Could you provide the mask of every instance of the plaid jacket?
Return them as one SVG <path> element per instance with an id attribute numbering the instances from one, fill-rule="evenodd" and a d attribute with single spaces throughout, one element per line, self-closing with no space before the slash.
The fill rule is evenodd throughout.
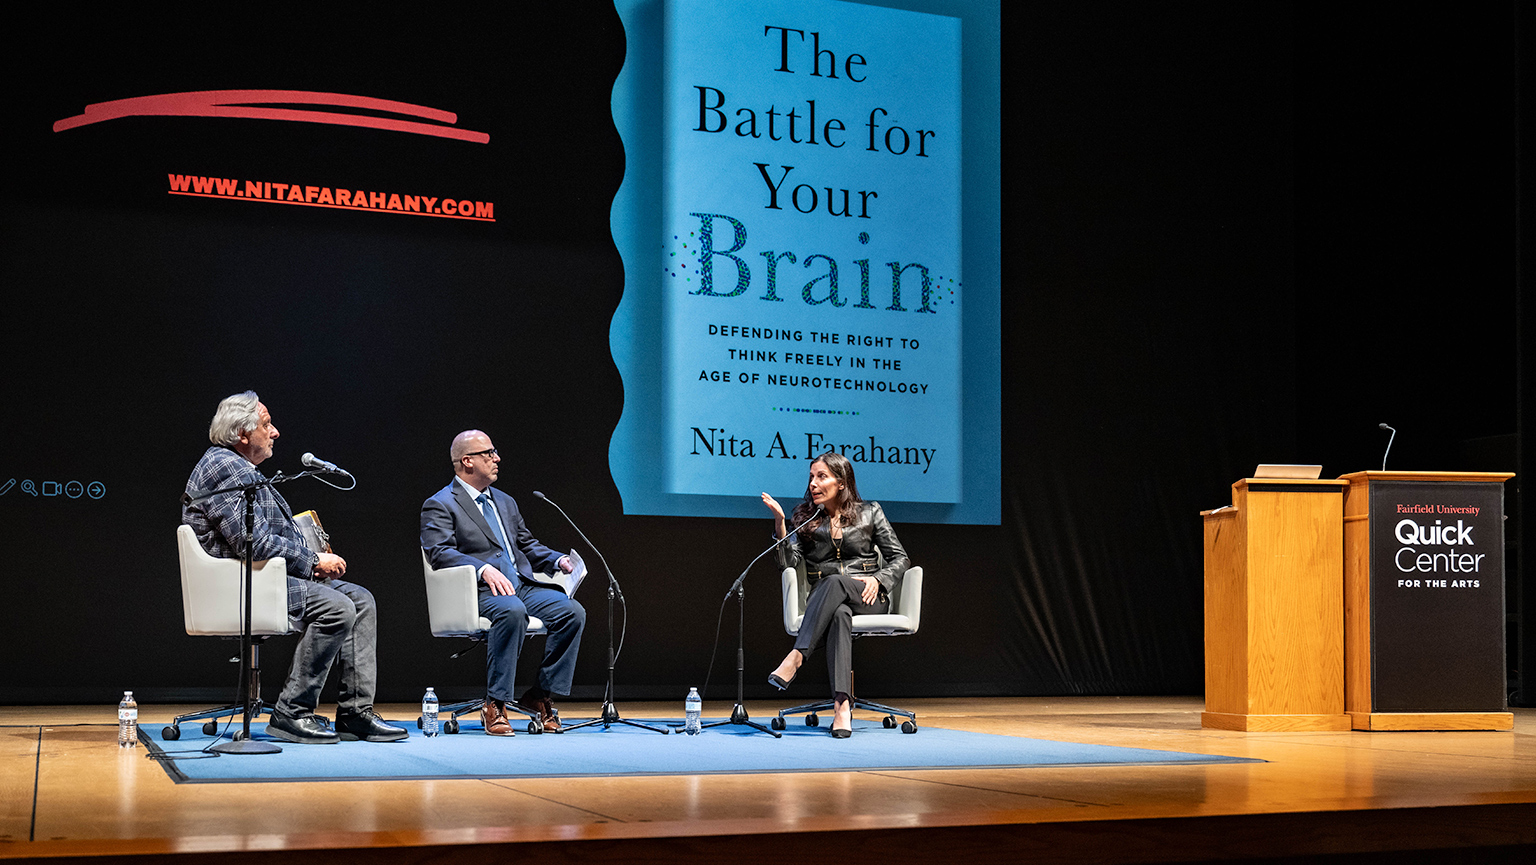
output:
<path id="1" fill-rule="evenodd" d="M 258 488 L 255 504 L 254 546 L 253 559 L 258 561 L 280 556 L 285 559 L 288 575 L 311 580 L 319 555 L 310 550 L 294 523 L 289 505 L 271 486 Z M 238 559 L 244 556 L 245 498 L 237 491 L 216 496 L 182 507 L 182 522 L 192 528 L 203 548 L 212 556 Z M 235 484 L 252 482 L 263 478 L 255 466 L 234 450 L 215 445 L 205 453 L 193 470 L 186 486 L 186 493 L 196 495 Z"/>

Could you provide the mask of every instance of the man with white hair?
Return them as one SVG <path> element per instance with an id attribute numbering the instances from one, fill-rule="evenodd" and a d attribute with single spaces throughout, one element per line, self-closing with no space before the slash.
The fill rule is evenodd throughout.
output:
<path id="1" fill-rule="evenodd" d="M 506 704 L 514 701 L 514 682 L 518 659 L 531 614 L 543 621 L 548 633 L 537 681 L 521 696 L 520 704 L 538 713 L 543 731 L 557 734 L 562 728 L 552 697 L 569 695 L 586 614 L 584 608 L 560 588 L 539 582 L 534 573 L 555 567 L 568 574 L 574 570 L 570 559 L 532 537 L 513 498 L 491 486 L 499 476 L 500 455 L 485 432 L 470 429 L 456 436 L 450 448 L 456 479 L 424 502 L 421 513 L 421 544 L 433 567 L 439 569 L 468 564 L 477 570 L 479 613 L 492 622 L 487 638 L 487 692 L 481 712 L 485 733 L 495 736 L 514 736 L 506 714 Z"/>
<path id="2" fill-rule="evenodd" d="M 257 488 L 252 556 L 257 561 L 281 556 L 287 564 L 289 617 L 305 627 L 284 688 L 275 705 L 267 733 L 290 742 L 328 744 L 341 740 L 394 741 L 408 738 L 407 730 L 384 722 L 375 711 L 377 622 L 374 598 L 366 588 L 340 579 L 348 570 L 341 556 L 311 551 L 296 526 L 287 502 L 269 485 Z M 278 431 L 256 393 L 249 391 L 223 399 L 208 430 L 211 446 L 191 473 L 185 489 L 193 498 L 223 488 L 265 480 L 255 467 L 272 455 Z M 218 558 L 243 558 L 245 553 L 245 498 L 237 490 L 183 506 L 182 521 L 193 529 L 204 550 Z M 335 728 L 314 712 L 332 663 L 340 658 L 341 684 Z"/>

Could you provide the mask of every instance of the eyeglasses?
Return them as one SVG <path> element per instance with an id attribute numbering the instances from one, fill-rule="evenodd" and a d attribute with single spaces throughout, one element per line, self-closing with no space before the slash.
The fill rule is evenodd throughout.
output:
<path id="1" fill-rule="evenodd" d="M 494 458 L 498 456 L 498 450 L 494 448 L 463 454 L 465 457 L 482 455 Z"/>

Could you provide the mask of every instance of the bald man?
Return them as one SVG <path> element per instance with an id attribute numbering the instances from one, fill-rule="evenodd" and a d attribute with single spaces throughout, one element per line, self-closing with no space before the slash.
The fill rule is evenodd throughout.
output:
<path id="1" fill-rule="evenodd" d="M 531 614 L 542 620 L 549 631 L 536 683 L 524 692 L 519 703 L 538 712 L 544 732 L 562 731 L 552 696 L 569 696 L 586 610 L 558 587 L 536 581 L 534 572 L 557 568 L 568 574 L 574 569 L 570 558 L 546 547 L 529 533 L 514 499 L 491 486 L 499 477 L 500 456 L 486 433 L 472 429 L 455 436 L 450 452 L 456 478 L 422 504 L 420 543 L 434 569 L 470 564 L 477 569 L 480 614 L 492 623 L 487 639 L 487 691 L 481 714 L 487 735 L 513 736 L 505 705 L 513 700 L 517 663 Z"/>

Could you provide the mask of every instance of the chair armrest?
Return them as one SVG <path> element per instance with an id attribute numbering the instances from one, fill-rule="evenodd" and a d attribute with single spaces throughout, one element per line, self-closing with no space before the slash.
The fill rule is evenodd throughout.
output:
<path id="1" fill-rule="evenodd" d="M 804 612 L 800 588 L 800 571 L 796 568 L 784 568 L 781 574 L 781 591 L 784 626 L 787 633 L 791 635 L 797 635 Z"/>
<path id="2" fill-rule="evenodd" d="M 185 629 L 189 635 L 213 635 L 226 636 L 242 634 L 244 627 L 243 561 L 213 557 L 203 550 L 189 526 L 181 525 L 177 530 Z M 253 562 L 251 590 L 252 634 L 259 636 L 282 635 L 291 631 L 288 615 L 286 561 L 280 557 Z"/>
<path id="3" fill-rule="evenodd" d="M 914 566 L 907 569 L 899 582 L 897 593 L 891 606 L 891 613 L 907 616 L 910 620 L 912 633 L 917 633 L 920 622 L 923 570 L 921 566 Z"/>
<path id="4" fill-rule="evenodd" d="M 244 628 L 243 563 L 239 560 L 214 560 L 229 565 L 225 567 L 183 569 L 184 627 L 187 634 L 195 636 L 229 636 L 242 634 Z M 291 632 L 288 615 L 286 561 L 280 557 L 252 563 L 252 635 L 257 636 L 283 635 Z"/>
<path id="5" fill-rule="evenodd" d="M 435 636 L 465 636 L 478 633 L 482 630 L 480 623 L 476 568 L 467 564 L 439 570 L 432 569 L 424 551 L 422 555 L 431 634 Z"/>

